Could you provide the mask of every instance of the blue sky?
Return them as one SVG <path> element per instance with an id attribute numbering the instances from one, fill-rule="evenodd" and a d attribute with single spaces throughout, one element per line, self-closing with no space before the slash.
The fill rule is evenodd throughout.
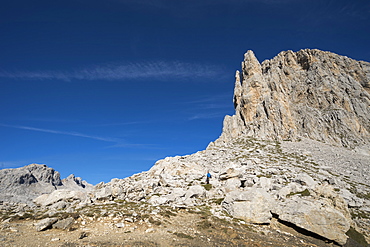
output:
<path id="1" fill-rule="evenodd" d="M 253 50 L 260 61 L 271 58 L 283 50 L 298 50 L 306 48 L 316 48 L 330 51 L 356 59 L 370 61 L 370 2 L 366 0 L 202 0 L 193 1 L 159 0 L 92 0 L 36 1 L 15 0 L 2 2 L 0 14 L 0 168 L 16 168 L 32 163 L 43 163 L 59 171 L 63 178 L 72 173 L 94 184 L 114 178 L 122 178 L 148 169 L 159 159 L 169 156 L 190 154 L 203 149 L 221 134 L 223 117 L 234 113 L 232 101 L 235 70 L 239 69 L 244 53 L 249 49 Z"/>

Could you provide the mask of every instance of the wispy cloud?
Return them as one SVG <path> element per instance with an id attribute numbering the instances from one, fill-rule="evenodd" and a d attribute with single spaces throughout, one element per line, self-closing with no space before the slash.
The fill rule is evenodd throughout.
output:
<path id="1" fill-rule="evenodd" d="M 124 64 L 115 64 L 94 66 L 72 71 L 0 71 L 0 77 L 6 78 L 23 79 L 46 80 L 62 80 L 66 81 L 77 80 L 114 80 L 137 79 L 147 79 L 149 78 L 166 80 L 170 79 L 203 78 L 210 78 L 219 77 L 223 72 L 222 68 L 219 66 L 209 64 L 191 63 L 176 61 L 153 61 L 151 62 L 130 63 Z"/>
<path id="2" fill-rule="evenodd" d="M 89 135 L 77 132 L 64 131 L 54 130 L 42 128 L 38 128 L 26 126 L 12 125 L 0 124 L 0 126 L 27 130 L 41 132 L 56 134 L 73 136 L 87 138 L 101 141 L 118 143 L 122 143 L 122 140 L 117 138 L 104 137 L 92 135 Z"/>
<path id="3" fill-rule="evenodd" d="M 187 120 L 193 120 L 204 119 L 208 119 L 217 118 L 221 116 L 222 116 L 226 115 L 222 112 L 215 112 L 211 113 L 204 113 L 196 114 L 188 118 L 190 119 Z"/>

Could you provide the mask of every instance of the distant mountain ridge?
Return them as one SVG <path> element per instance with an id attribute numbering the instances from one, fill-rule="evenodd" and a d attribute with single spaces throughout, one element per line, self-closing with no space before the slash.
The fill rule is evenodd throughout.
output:
<path id="1" fill-rule="evenodd" d="M 68 178 L 61 180 L 59 172 L 43 164 L 31 164 L 20 168 L 0 170 L 0 201 L 11 202 L 19 202 L 31 204 L 33 199 L 43 194 L 48 194 L 58 189 L 87 190 L 92 188 L 93 186 L 80 178 L 76 178 L 74 175 L 70 175 Z"/>
<path id="2" fill-rule="evenodd" d="M 303 137 L 327 143 L 352 148 L 370 142 L 370 63 L 356 60 L 329 52 L 312 49 L 305 49 L 297 52 L 289 51 L 283 51 L 271 60 L 266 60 L 261 63 L 257 60 L 253 52 L 249 51 L 245 54 L 241 72 L 237 71 L 234 93 L 234 104 L 236 112 L 234 116 L 227 116 L 224 121 L 222 139 L 227 141 L 241 135 L 245 135 L 260 138 L 270 138 L 282 140 L 297 140 Z"/>

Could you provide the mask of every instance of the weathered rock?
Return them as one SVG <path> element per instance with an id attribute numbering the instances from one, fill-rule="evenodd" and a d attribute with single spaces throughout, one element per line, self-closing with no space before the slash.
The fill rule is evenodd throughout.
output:
<path id="1" fill-rule="evenodd" d="M 300 183 L 302 185 L 306 186 L 310 188 L 314 188 L 317 184 L 312 177 L 307 174 L 303 173 L 304 174 L 299 174 L 296 180 L 296 182 Z"/>
<path id="2" fill-rule="evenodd" d="M 285 51 L 278 54 L 275 58 L 259 63 L 252 51 L 247 52 L 242 63 L 242 73 L 237 72 L 234 93 L 234 103 L 236 111 L 235 116 L 225 116 L 222 140 L 230 140 L 243 134 L 260 138 L 288 139 L 295 140 L 304 137 L 346 147 L 353 147 L 362 144 L 368 144 L 370 139 L 370 78 L 370 63 L 358 61 L 328 52 L 306 49 L 297 52 Z"/>
<path id="3" fill-rule="evenodd" d="M 241 180 L 239 178 L 235 177 L 227 180 L 226 181 L 223 187 L 224 188 L 226 193 L 236 190 L 238 190 L 241 186 Z"/>
<path id="4" fill-rule="evenodd" d="M 275 203 L 273 199 L 265 190 L 258 188 L 252 188 L 247 191 L 233 191 L 227 194 L 222 204 L 225 210 L 231 215 L 236 218 L 242 219 L 250 223 L 256 223 L 260 224 L 265 223 L 270 223 L 272 216 L 270 210 L 274 207 Z"/>
<path id="5" fill-rule="evenodd" d="M 148 201 L 148 203 L 152 204 L 153 205 L 163 205 L 167 203 L 168 201 L 168 199 L 166 197 L 162 196 L 153 195 Z"/>
<path id="6" fill-rule="evenodd" d="M 56 218 L 46 218 L 39 221 L 39 222 L 35 224 L 36 231 L 42 231 L 46 229 L 51 227 L 55 222 L 57 222 L 58 219 Z"/>
<path id="7" fill-rule="evenodd" d="M 277 214 L 280 220 L 292 223 L 297 226 L 326 238 L 337 242 L 342 245 L 346 243 L 348 237 L 345 233 L 350 229 L 350 221 L 339 211 L 330 206 L 326 205 L 319 201 L 304 200 L 293 198 L 295 199 L 290 199 L 283 203 L 280 203 L 278 208 L 274 208 L 273 212 Z"/>
<path id="8" fill-rule="evenodd" d="M 67 177 L 68 178 L 62 179 L 62 184 L 65 190 L 66 189 L 79 191 L 77 190 L 86 191 L 92 190 L 94 186 L 81 179 L 80 177 L 76 177 L 74 176 L 76 175 L 72 174 Z"/>
<path id="9" fill-rule="evenodd" d="M 51 226 L 54 228 L 58 229 L 67 230 L 71 228 L 75 220 L 73 219 L 75 218 L 69 217 L 68 218 L 60 220 L 59 220 Z"/>
<path id="10" fill-rule="evenodd" d="M 45 194 L 38 197 L 34 199 L 34 203 L 38 205 L 44 206 L 48 206 L 63 200 L 64 201 L 72 201 L 74 200 L 83 201 L 87 200 L 87 194 L 83 192 L 79 191 L 74 191 L 64 190 L 60 189 L 62 190 L 56 190 L 49 194 Z"/>

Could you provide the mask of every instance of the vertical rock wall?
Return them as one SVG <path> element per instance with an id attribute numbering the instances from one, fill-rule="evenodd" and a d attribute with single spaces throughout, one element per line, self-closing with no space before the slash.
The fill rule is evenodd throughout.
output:
<path id="1" fill-rule="evenodd" d="M 370 63 L 354 60 L 347 57 L 324 51 L 307 49 L 296 52 L 288 51 L 282 52 L 272 59 L 259 63 L 253 52 L 249 51 L 245 54 L 241 73 L 237 70 L 234 93 L 235 116 L 225 116 L 223 133 L 220 139 L 226 141 L 242 135 L 271 139 L 286 139 L 295 140 L 304 137 L 340 146 L 350 147 L 370 143 Z"/>

